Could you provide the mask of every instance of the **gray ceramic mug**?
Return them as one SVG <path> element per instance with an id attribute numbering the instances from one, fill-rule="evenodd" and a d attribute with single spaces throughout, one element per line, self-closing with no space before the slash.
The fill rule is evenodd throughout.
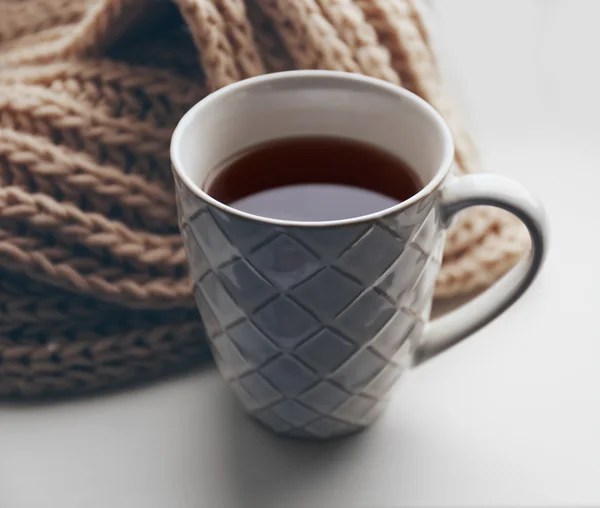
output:
<path id="1" fill-rule="evenodd" d="M 225 87 L 199 102 L 182 118 L 173 135 L 171 149 L 180 225 L 197 303 L 219 371 L 248 412 L 276 433 L 309 438 L 329 438 L 354 432 L 371 424 L 381 412 L 390 388 L 406 368 L 433 357 L 492 320 L 520 297 L 538 273 L 544 257 L 545 217 L 541 206 L 522 186 L 506 178 L 490 175 L 452 177 L 453 143 L 447 126 L 435 110 L 414 94 L 386 82 L 353 74 L 322 71 L 292 71 L 253 78 Z M 368 142 L 399 156 L 418 173 L 425 187 L 405 202 L 371 215 L 327 222 L 297 222 L 256 216 L 236 210 L 212 198 L 203 190 L 211 173 L 233 154 L 267 140 L 306 135 L 338 136 Z M 446 227 L 457 212 L 473 205 L 491 205 L 511 211 L 526 224 L 532 239 L 532 251 L 502 280 L 473 301 L 442 318 L 429 322 L 434 285 L 441 261 Z"/>

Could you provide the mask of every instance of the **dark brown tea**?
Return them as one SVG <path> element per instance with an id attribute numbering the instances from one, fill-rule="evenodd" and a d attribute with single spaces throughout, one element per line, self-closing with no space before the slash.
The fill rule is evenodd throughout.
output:
<path id="1" fill-rule="evenodd" d="M 270 218 L 301 221 L 325 221 L 351 218 L 377 212 L 398 204 L 417 193 L 422 187 L 416 175 L 404 162 L 393 155 L 369 144 L 340 138 L 326 137 L 304 137 L 277 140 L 256 146 L 232 158 L 216 175 L 213 181 L 209 183 L 207 191 L 214 198 L 239 210 Z"/>

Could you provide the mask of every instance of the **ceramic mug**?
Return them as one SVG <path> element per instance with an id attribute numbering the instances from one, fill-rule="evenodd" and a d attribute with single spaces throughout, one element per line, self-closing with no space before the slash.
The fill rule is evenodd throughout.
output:
<path id="1" fill-rule="evenodd" d="M 452 176 L 453 142 L 448 127 L 436 111 L 417 96 L 395 85 L 360 75 L 325 71 L 292 71 L 256 77 L 232 84 L 206 97 L 185 114 L 173 134 L 171 150 L 180 225 L 197 303 L 218 369 L 248 413 L 279 434 L 322 439 L 356 432 L 372 423 L 384 407 L 389 390 L 404 370 L 444 351 L 500 314 L 523 294 L 541 268 L 545 249 L 545 217 L 541 205 L 521 185 L 499 175 Z M 273 139 L 306 135 L 336 136 L 368 142 L 400 157 L 417 172 L 424 186 L 416 195 L 394 207 L 365 216 L 325 222 L 300 222 L 250 215 L 217 201 L 205 191 L 207 180 L 225 160 L 245 149 Z M 491 205 L 513 212 L 528 228 L 532 241 L 532 251 L 503 279 L 474 300 L 446 316 L 429 322 L 434 286 L 441 263 L 446 228 L 460 210 L 476 205 Z"/>

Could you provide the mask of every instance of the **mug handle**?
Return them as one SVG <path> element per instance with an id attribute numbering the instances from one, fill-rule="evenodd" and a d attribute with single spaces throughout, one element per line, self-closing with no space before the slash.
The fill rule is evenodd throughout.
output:
<path id="1" fill-rule="evenodd" d="M 457 177 L 450 181 L 442 191 L 441 203 L 442 215 L 446 228 L 450 225 L 452 218 L 463 209 L 473 206 L 495 206 L 510 212 L 520 219 L 528 229 L 532 242 L 532 249 L 506 275 L 481 294 L 460 308 L 430 322 L 425 326 L 424 339 L 415 349 L 414 364 L 418 365 L 436 356 L 459 342 L 497 317 L 520 298 L 536 277 L 544 261 L 547 245 L 547 235 L 546 216 L 541 203 L 520 184 L 503 176 L 487 174 L 477 174 Z"/>

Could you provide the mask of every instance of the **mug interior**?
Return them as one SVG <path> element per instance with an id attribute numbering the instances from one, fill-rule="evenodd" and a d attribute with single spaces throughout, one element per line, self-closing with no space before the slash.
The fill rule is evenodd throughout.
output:
<path id="1" fill-rule="evenodd" d="M 282 138 L 309 136 L 335 136 L 368 143 L 399 157 L 417 174 L 424 188 L 410 199 L 394 207 L 407 206 L 439 185 L 450 168 L 453 156 L 453 142 L 447 126 L 438 113 L 427 103 L 408 91 L 383 81 L 355 74 L 327 71 L 290 71 L 247 79 L 224 88 L 208 96 L 193 107 L 181 120 L 174 133 L 171 146 L 171 156 L 174 167 L 188 187 L 202 198 L 232 212 L 245 215 L 211 198 L 204 191 L 220 167 L 233 156 L 255 145 Z M 381 211 L 385 214 L 393 209 Z"/>

